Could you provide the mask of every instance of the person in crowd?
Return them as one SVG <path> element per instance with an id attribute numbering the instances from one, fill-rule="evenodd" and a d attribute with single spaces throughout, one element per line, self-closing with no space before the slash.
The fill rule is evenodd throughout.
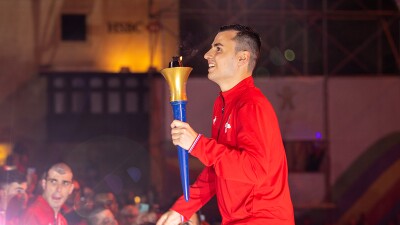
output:
<path id="1" fill-rule="evenodd" d="M 89 215 L 88 218 L 88 224 L 91 225 L 118 225 L 118 223 L 110 209 L 106 208 L 100 206 L 100 207 L 95 208 Z"/>
<path id="2" fill-rule="evenodd" d="M 17 170 L 1 170 L 0 173 L 0 224 L 18 224 L 18 220 L 25 209 L 26 208 L 27 198 L 26 192 L 27 188 L 27 180 L 25 174 L 24 174 Z"/>
<path id="3" fill-rule="evenodd" d="M 81 202 L 80 211 L 82 215 L 88 215 L 94 208 L 94 201 L 95 193 L 92 188 L 85 186 L 80 188 L 82 188 Z"/>
<path id="4" fill-rule="evenodd" d="M 106 192 L 108 193 L 99 193 L 95 195 L 95 199 L 94 201 L 95 207 L 102 207 L 108 209 L 112 212 L 114 216 L 117 216 L 119 211 L 119 207 L 118 203 L 114 194 L 110 192 Z"/>
<path id="5" fill-rule="evenodd" d="M 286 156 L 276 115 L 272 106 L 268 100 L 254 84 L 252 74 L 259 56 L 261 47 L 261 38 L 252 28 L 236 24 L 221 27 L 214 39 L 210 49 L 204 56 L 208 63 L 208 79 L 216 83 L 221 91 L 214 104 L 212 119 L 212 137 L 210 138 L 196 132 L 188 123 L 176 120 L 171 123 L 171 135 L 173 144 L 186 149 L 192 156 L 196 157 L 206 166 L 189 190 L 190 194 L 188 202 L 182 197 L 177 200 L 170 210 L 163 214 L 156 225 L 175 225 L 187 220 L 216 194 L 218 205 L 222 218 L 222 224 L 243 224 L 262 225 L 269 224 L 294 225 L 293 207 L 288 186 L 288 172 Z"/>
<path id="6" fill-rule="evenodd" d="M 23 173 L 26 173 L 28 162 L 29 160 L 28 151 L 25 145 L 20 142 L 16 142 L 18 143 L 15 143 L 10 154 L 7 156 L 5 164 L 3 165 L 3 169 L 8 170 L 14 170 L 14 169 L 18 170 Z"/>
<path id="7" fill-rule="evenodd" d="M 81 187 L 78 181 L 74 179 L 73 184 L 74 188 L 73 192 L 69 195 L 66 201 L 62 207 L 61 210 L 62 213 L 66 219 L 69 225 L 85 225 L 86 221 L 84 217 L 85 215 L 83 207 L 85 202 L 83 201 L 84 199 L 82 195 L 81 197 Z"/>
<path id="8" fill-rule="evenodd" d="M 56 163 L 49 168 L 46 172 L 41 181 L 41 185 L 43 190 L 42 195 L 37 197 L 35 201 L 30 205 L 22 218 L 21 224 L 38 225 L 66 225 L 68 224 L 64 216 L 60 213 L 60 209 L 74 189 L 73 180 L 73 173 L 71 168 L 67 164 L 63 163 Z"/>
<path id="9" fill-rule="evenodd" d="M 200 225 L 210 225 L 207 221 L 205 215 L 200 213 L 199 212 Z"/>
<path id="10" fill-rule="evenodd" d="M 119 224 L 122 225 L 138 225 L 137 221 L 139 214 L 139 209 L 136 205 L 128 204 L 129 205 L 125 205 L 121 210 L 119 214 Z"/>
<path id="11" fill-rule="evenodd" d="M 26 190 L 28 202 L 32 202 L 35 198 L 37 194 L 36 195 L 35 191 L 38 186 L 37 184 L 39 180 L 37 175 L 36 170 L 34 167 L 30 167 L 28 168 L 27 169 L 27 173 L 26 177 L 27 181 L 27 190 Z"/>

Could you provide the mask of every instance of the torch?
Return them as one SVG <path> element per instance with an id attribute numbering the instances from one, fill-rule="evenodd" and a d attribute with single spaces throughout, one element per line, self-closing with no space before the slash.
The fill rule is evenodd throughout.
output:
<path id="1" fill-rule="evenodd" d="M 172 60 L 169 64 L 169 68 L 161 69 L 161 73 L 167 81 L 170 91 L 170 103 L 172 107 L 174 119 L 186 122 L 186 105 L 187 101 L 186 88 L 186 83 L 189 75 L 192 70 L 192 67 L 183 67 L 182 61 L 182 57 L 172 57 Z M 188 152 L 180 146 L 177 146 L 180 171 L 181 180 L 184 197 L 186 201 L 189 201 L 189 185 Z"/>

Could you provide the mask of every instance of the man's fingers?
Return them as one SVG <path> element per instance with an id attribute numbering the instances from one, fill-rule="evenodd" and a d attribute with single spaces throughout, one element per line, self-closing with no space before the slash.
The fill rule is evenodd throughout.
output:
<path id="1" fill-rule="evenodd" d="M 174 211 L 171 210 L 163 214 L 157 222 L 156 225 L 176 225 L 181 223 L 181 218 L 180 214 Z"/>
<path id="2" fill-rule="evenodd" d="M 170 127 L 171 125 L 171 128 L 177 128 L 184 127 L 186 123 L 179 120 L 175 120 L 171 123 Z"/>

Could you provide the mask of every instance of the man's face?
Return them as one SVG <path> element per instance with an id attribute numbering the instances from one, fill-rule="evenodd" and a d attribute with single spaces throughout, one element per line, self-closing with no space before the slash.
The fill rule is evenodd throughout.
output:
<path id="1" fill-rule="evenodd" d="M 21 197 L 26 198 L 27 182 L 20 183 L 14 182 L 6 186 L 5 191 L 5 196 L 7 196 L 7 202 L 9 202 L 13 197 L 17 196 Z"/>
<path id="2" fill-rule="evenodd" d="M 42 180 L 43 192 L 42 196 L 49 204 L 54 210 L 58 212 L 59 210 L 73 190 L 74 187 L 72 183 L 72 178 L 73 176 L 71 172 L 67 172 L 63 174 L 61 174 L 54 170 L 50 170 L 48 173 L 47 178 Z"/>
<path id="3" fill-rule="evenodd" d="M 225 86 L 231 86 L 231 84 L 236 79 L 231 79 L 236 77 L 237 69 L 237 64 L 238 60 L 237 55 L 235 50 L 236 42 L 232 39 L 237 35 L 237 31 L 230 30 L 228 31 L 219 32 L 216 36 L 211 46 L 211 48 L 204 56 L 208 63 L 208 79 L 218 84 L 221 88 Z"/>

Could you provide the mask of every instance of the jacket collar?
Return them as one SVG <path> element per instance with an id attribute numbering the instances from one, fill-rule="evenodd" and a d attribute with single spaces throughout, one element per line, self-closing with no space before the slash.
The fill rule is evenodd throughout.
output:
<path id="1" fill-rule="evenodd" d="M 47 213 L 49 213 L 50 216 L 51 214 L 53 218 L 54 216 L 54 211 L 46 200 L 41 196 L 41 195 L 37 197 L 37 201 L 39 206 Z M 58 218 L 60 212 L 58 212 L 57 215 Z"/>
<path id="2" fill-rule="evenodd" d="M 240 95 L 242 95 L 245 90 L 250 87 L 254 87 L 254 80 L 252 76 L 250 76 L 239 82 L 239 83 L 229 90 L 222 92 L 220 92 L 220 94 L 224 99 L 225 103 L 226 103 Z"/>

